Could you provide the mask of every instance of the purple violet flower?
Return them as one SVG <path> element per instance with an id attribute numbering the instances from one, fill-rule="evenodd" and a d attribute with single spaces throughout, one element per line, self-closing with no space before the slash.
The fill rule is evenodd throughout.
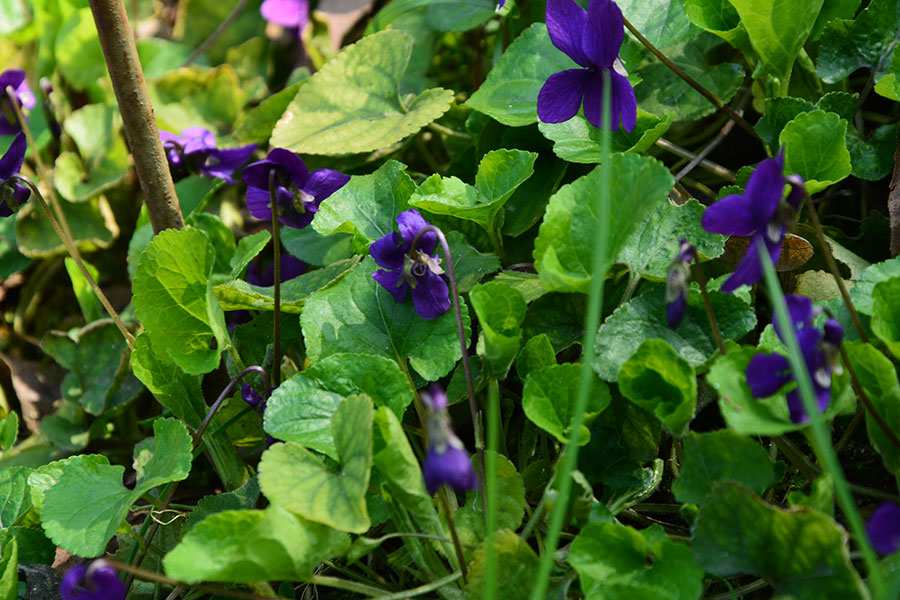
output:
<path id="1" fill-rule="evenodd" d="M 302 160 L 295 154 L 285 149 L 276 148 L 270 151 L 266 159 L 248 165 L 243 172 L 243 180 L 248 186 L 246 200 L 248 209 L 254 217 L 264 220 L 271 220 L 272 216 L 270 203 L 269 182 L 270 171 L 275 170 L 276 200 L 279 221 L 285 225 L 296 228 L 304 228 L 311 222 L 321 202 L 347 183 L 351 177 L 330 169 L 320 169 L 310 173 Z"/>
<path id="2" fill-rule="evenodd" d="M 101 559 L 92 562 L 89 566 L 77 565 L 69 569 L 61 581 L 59 590 L 63 600 L 124 600 L 126 593 L 126 588 L 117 575 L 116 570 L 108 563 Z"/>
<path id="3" fill-rule="evenodd" d="M 223 179 L 230 184 L 234 184 L 233 171 L 242 166 L 250 157 L 258 145 L 254 143 L 246 146 L 228 149 L 217 149 L 215 135 L 210 131 L 200 127 L 191 127 L 182 131 L 180 136 L 161 130 L 160 135 L 170 166 L 173 178 L 177 180 L 182 179 L 192 172 Z"/>
<path id="4" fill-rule="evenodd" d="M 448 402 L 445 392 L 436 384 L 432 384 L 428 392 L 421 391 L 420 394 L 428 410 L 427 429 L 429 449 L 423 468 L 423 475 L 428 493 L 433 495 L 443 483 L 449 485 L 457 492 L 462 493 L 474 489 L 478 484 L 477 477 L 463 443 L 454 433 L 446 410 Z"/>
<path id="5" fill-rule="evenodd" d="M 21 109 L 26 110 L 33 108 L 36 102 L 35 97 L 25 80 L 26 76 L 25 70 L 11 69 L 0 74 L 0 135 L 12 135 L 20 132 L 21 128 L 11 103 L 15 101 Z M 14 91 L 12 99 L 5 91 L 8 86 L 12 87 Z"/>
<path id="6" fill-rule="evenodd" d="M 892 554 L 900 548 L 900 506 L 887 502 L 880 505 L 872 515 L 867 524 L 866 530 L 873 547 L 880 554 L 885 555 Z"/>
<path id="7" fill-rule="evenodd" d="M 807 369 L 811 377 L 819 411 L 824 412 L 830 401 L 832 371 L 841 369 L 837 361 L 838 349 L 843 336 L 843 327 L 836 321 L 830 318 L 821 330 L 812 325 L 816 312 L 810 298 L 788 295 L 786 298 L 791 319 Z M 780 354 L 758 354 L 752 359 L 744 373 L 754 398 L 763 398 L 776 394 L 784 385 L 796 381 L 789 360 Z M 799 389 L 795 388 L 786 394 L 790 418 L 793 423 L 803 423 L 810 419 L 803 406 Z M 782 325 L 775 319 L 776 334 L 784 341 Z"/>
<path id="8" fill-rule="evenodd" d="M 248 383 L 243 383 L 241 392 L 243 401 L 255 409 L 261 405 L 263 405 L 264 410 L 265 401 L 259 393 Z"/>
<path id="9" fill-rule="evenodd" d="M 576 115 L 583 104 L 585 117 L 595 127 L 603 130 L 602 113 L 604 79 L 607 74 L 611 85 L 610 123 L 612 130 L 618 130 L 620 122 L 627 132 L 631 132 L 636 124 L 637 106 L 634 91 L 626 77 L 617 72 L 614 67 L 624 36 L 624 22 L 620 8 L 611 0 L 590 0 L 587 12 L 572 0 L 548 0 L 546 7 L 546 23 L 552 44 L 584 68 L 564 70 L 551 76 L 544 84 L 539 93 L 537 107 L 538 118 L 544 123 L 558 123 L 567 121 Z"/>
<path id="10" fill-rule="evenodd" d="M 674 329 L 678 327 L 682 320 L 687 307 L 687 296 L 689 292 L 690 272 L 690 265 L 696 256 L 696 248 L 683 237 L 681 237 L 679 250 L 668 272 L 665 295 L 667 306 L 667 321 L 670 328 Z"/>
<path id="11" fill-rule="evenodd" d="M 298 38 L 309 21 L 309 0 L 265 0 L 260 7 L 260 11 L 264 19 L 288 29 L 296 29 Z"/>
<path id="12" fill-rule="evenodd" d="M 399 214 L 396 218 L 400 231 L 389 234 L 377 240 L 370 245 L 370 252 L 377 265 L 384 269 L 375 271 L 372 276 L 380 284 L 392 295 L 397 302 L 403 302 L 411 289 L 415 311 L 424 319 L 434 319 L 439 317 L 450 308 L 449 292 L 447 283 L 442 276 L 444 272 L 440 265 L 440 258 L 433 252 L 437 243 L 437 235 L 430 231 L 423 234 L 419 239 L 415 250 L 410 249 L 413 239 L 424 229 L 431 225 L 414 209 L 410 209 Z"/>
<path id="13" fill-rule="evenodd" d="M 702 218 L 702 226 L 706 231 L 726 235 L 750 237 L 750 242 L 745 255 L 732 274 L 721 287 L 722 292 L 732 292 L 742 285 L 753 285 L 763 277 L 763 271 L 757 249 L 760 244 L 764 245 L 773 263 L 778 263 L 786 231 L 805 194 L 802 177 L 793 175 L 787 178 L 783 175 L 784 155 L 783 150 L 778 157 L 766 159 L 760 163 L 749 179 L 744 193 L 726 196 L 706 209 Z M 784 187 L 788 182 L 792 189 L 784 200 Z"/>
<path id="14" fill-rule="evenodd" d="M 6 217 L 11 215 L 30 197 L 30 190 L 24 185 L 15 181 L 10 181 L 13 176 L 20 172 L 27 149 L 26 136 L 20 131 L 14 139 L 8 150 L 0 159 L 0 217 Z"/>

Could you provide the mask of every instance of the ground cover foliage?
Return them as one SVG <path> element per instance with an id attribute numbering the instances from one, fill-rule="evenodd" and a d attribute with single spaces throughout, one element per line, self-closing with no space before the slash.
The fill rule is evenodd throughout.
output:
<path id="1" fill-rule="evenodd" d="M 531 0 L 251 1 L 151 0 L 124 3 L 185 226 L 158 228 L 131 138 L 87 0 L 0 0 L 0 361 L 0 600 L 218 598 L 665 598 L 900 598 L 900 388 L 896 367 L 900 347 L 900 0 Z"/>

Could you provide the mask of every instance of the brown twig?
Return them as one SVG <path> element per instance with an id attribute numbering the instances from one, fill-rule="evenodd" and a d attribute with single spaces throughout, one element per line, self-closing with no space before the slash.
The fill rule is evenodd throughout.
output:
<path id="1" fill-rule="evenodd" d="M 133 158 L 151 223 L 155 233 L 170 228 L 180 229 L 184 227 L 184 223 L 165 154 L 157 127 L 131 29 L 121 0 L 89 0 L 99 39 L 122 117 L 124 129 Z"/>
<path id="2" fill-rule="evenodd" d="M 623 17 L 625 27 L 653 54 L 680 78 L 715 106 L 718 110 L 722 112 L 748 132 L 753 138 L 763 143 L 761 137 L 757 134 L 752 125 L 723 102 L 717 96 L 687 74 L 676 65 L 639 32 L 628 20 Z"/>
<path id="3" fill-rule="evenodd" d="M 887 202 L 890 220 L 890 251 L 892 257 L 897 257 L 900 253 L 900 145 L 899 143 L 894 155 L 894 163 L 892 175 L 889 188 L 889 193 Z"/>

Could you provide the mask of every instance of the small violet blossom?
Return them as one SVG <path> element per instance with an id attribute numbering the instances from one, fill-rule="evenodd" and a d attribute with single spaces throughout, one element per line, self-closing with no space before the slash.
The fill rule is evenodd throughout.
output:
<path id="1" fill-rule="evenodd" d="M 749 179 L 744 193 L 726 196 L 706 209 L 702 218 L 702 226 L 706 231 L 733 236 L 750 237 L 750 242 L 745 255 L 733 273 L 721 286 L 722 292 L 732 292 L 743 285 L 753 285 L 763 277 L 763 271 L 758 252 L 758 246 L 764 245 L 773 263 L 777 263 L 782 251 L 782 243 L 788 228 L 805 195 L 804 181 L 797 174 L 786 178 L 783 174 L 784 156 L 783 150 L 778 157 L 766 159 L 760 163 Z M 792 189 L 784 200 L 784 186 L 789 183 Z"/>
<path id="2" fill-rule="evenodd" d="M 260 7 L 260 11 L 264 19 L 288 29 L 296 29 L 298 38 L 309 21 L 309 0 L 265 0 Z"/>
<path id="3" fill-rule="evenodd" d="M 0 74 L 0 135 L 12 135 L 22 131 L 11 102 L 15 102 L 21 109 L 29 110 L 35 106 L 36 98 L 25 80 L 26 76 L 25 70 L 11 69 Z M 7 93 L 7 87 L 12 87 L 13 91 L 12 98 Z"/>
<path id="4" fill-rule="evenodd" d="M 843 335 L 843 328 L 835 319 L 829 319 L 821 330 L 813 325 L 813 320 L 817 313 L 810 298 L 801 296 L 787 295 L 786 299 L 791 319 L 807 369 L 811 377 L 819 411 L 823 413 L 830 401 L 832 371 L 841 371 L 836 358 Z M 752 359 L 746 370 L 747 382 L 754 398 L 765 398 L 777 393 L 782 387 L 795 380 L 789 360 L 780 354 L 758 354 Z M 795 388 L 786 395 L 791 422 L 802 423 L 809 419 L 801 400 L 799 388 Z M 774 324 L 777 335 L 784 341 L 785 337 L 782 324 L 776 319 Z"/>
<path id="5" fill-rule="evenodd" d="M 59 590 L 63 600 L 124 600 L 126 593 L 126 589 L 123 583 L 118 577 L 115 569 L 108 563 L 102 559 L 93 561 L 89 566 L 77 565 L 68 570 L 60 584 Z"/>
<path id="6" fill-rule="evenodd" d="M 876 552 L 883 555 L 893 554 L 900 549 L 900 506 L 888 502 L 880 505 L 872 515 L 867 524 L 867 534 Z"/>
<path id="7" fill-rule="evenodd" d="M 279 221 L 287 226 L 295 228 L 304 228 L 311 222 L 321 202 L 347 183 L 351 177 L 330 169 L 320 169 L 310 173 L 302 160 L 294 153 L 282 148 L 276 148 L 270 151 L 266 159 L 248 165 L 243 172 L 243 180 L 248 186 L 246 200 L 248 209 L 254 217 L 264 220 L 271 220 L 272 216 L 270 201 L 270 172 L 275 171 L 275 199 Z"/>
<path id="8" fill-rule="evenodd" d="M 617 56 L 624 38 L 624 22 L 620 8 L 611 0 L 590 0 L 587 12 L 572 0 L 548 0 L 546 7 L 546 23 L 552 44 L 584 68 L 564 70 L 551 76 L 544 84 L 539 93 L 536 111 L 540 120 L 546 123 L 558 123 L 567 121 L 576 115 L 583 104 L 585 118 L 595 127 L 603 129 L 602 116 L 603 92 L 606 75 L 610 84 L 610 122 L 612 130 L 618 130 L 620 123 L 627 132 L 631 132 L 636 124 L 637 106 L 634 91 L 626 77 L 616 71 Z"/>
<path id="9" fill-rule="evenodd" d="M 425 319 L 434 319 L 445 313 L 450 307 L 449 292 L 447 283 L 442 276 L 444 272 L 440 265 L 439 255 L 432 254 L 437 243 L 437 235 L 430 230 L 419 237 L 416 248 L 412 250 L 412 241 L 421 231 L 431 225 L 414 209 L 410 209 L 399 214 L 397 220 L 400 232 L 391 233 L 370 244 L 370 254 L 381 269 L 371 275 L 379 283 L 399 302 L 403 302 L 410 289 L 416 312 Z"/>
<path id="10" fill-rule="evenodd" d="M 172 175 L 176 181 L 182 179 L 192 172 L 223 179 L 230 184 L 234 184 L 233 171 L 242 166 L 250 157 L 257 146 L 255 143 L 246 146 L 228 149 L 217 149 L 215 135 L 210 131 L 200 127 L 191 127 L 182 131 L 180 136 L 166 131 L 159 131 L 166 152 Z"/>
<path id="11" fill-rule="evenodd" d="M 665 295 L 667 306 L 667 319 L 669 327 L 674 329 L 679 326 L 684 316 L 687 306 L 687 296 L 689 292 L 690 272 L 690 265 L 696 256 L 696 248 L 685 239 L 681 237 L 679 250 L 668 272 Z"/>
<path id="12" fill-rule="evenodd" d="M 429 447 L 423 468 L 423 475 L 429 495 L 434 494 L 442 484 L 447 484 L 457 492 L 462 493 L 477 488 L 477 477 L 463 443 L 454 433 L 446 410 L 448 402 L 445 392 L 436 384 L 432 384 L 427 392 L 421 390 L 420 394 L 428 411 L 427 424 L 428 443 Z"/>
<path id="13" fill-rule="evenodd" d="M 6 153 L 0 159 L 0 217 L 6 217 L 12 215 L 29 197 L 30 191 L 26 186 L 11 179 L 21 170 L 27 147 L 25 135 L 20 132 L 16 136 Z"/>

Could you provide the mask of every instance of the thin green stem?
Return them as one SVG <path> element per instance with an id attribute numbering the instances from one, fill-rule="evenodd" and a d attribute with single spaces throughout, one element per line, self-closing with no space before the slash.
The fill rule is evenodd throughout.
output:
<path id="1" fill-rule="evenodd" d="M 763 141 L 750 124 L 718 98 L 717 96 L 687 74 L 676 65 L 639 32 L 628 20 L 624 18 L 624 25 L 644 46 L 680 78 L 698 92 L 718 109 L 738 124 L 757 140 L 763 143 Z"/>
<path id="2" fill-rule="evenodd" d="M 487 523 L 487 528 L 485 540 L 485 574 L 483 582 L 482 595 L 483 600 L 494 600 L 497 596 L 496 563 L 496 550 L 494 542 L 497 525 L 497 458 L 499 430 L 499 388 L 497 379 L 492 377 L 488 384 L 487 427 L 486 480 L 487 495 L 486 499 Z"/>
<path id="3" fill-rule="evenodd" d="M 281 281 L 280 262 L 280 235 L 278 215 L 278 206 L 276 202 L 276 172 L 274 168 L 269 171 L 269 187 L 273 250 L 273 303 L 274 307 L 273 322 L 273 350 L 272 383 L 273 387 L 280 386 L 281 364 L 280 323 L 280 285 Z"/>
<path id="4" fill-rule="evenodd" d="M 37 188 L 27 177 L 19 174 L 13 176 L 14 179 L 23 183 L 29 187 L 54 230 L 73 259 L 87 282 L 125 339 L 128 346 L 129 352 L 133 350 L 135 339 L 109 301 L 85 265 L 72 237 L 61 225 Z M 11 105 L 16 106 L 15 101 Z"/>
<path id="5" fill-rule="evenodd" d="M 841 508 L 860 549 L 869 575 L 869 581 L 875 598 L 880 600 L 885 597 L 885 582 L 876 556 L 865 531 L 865 526 L 856 506 L 846 479 L 831 442 L 823 417 L 819 411 L 811 377 L 802 354 L 794 327 L 781 327 L 785 334 L 785 341 L 793 374 L 798 383 L 801 399 L 811 424 L 814 448 L 825 468 L 832 476 L 837 501 Z M 766 284 L 776 317 L 781 323 L 790 324 L 791 320 L 786 302 L 770 257 L 765 247 L 760 245 L 759 256 L 763 266 Z"/>
<path id="6" fill-rule="evenodd" d="M 424 585 L 397 593 L 373 597 L 373 600 L 403 600 L 414 597 L 420 596 L 439 589 L 455 581 L 461 577 L 461 573 L 452 573 L 452 574 Z"/>
<path id="7" fill-rule="evenodd" d="M 582 366 L 578 392 L 562 469 L 557 476 L 559 489 L 546 538 L 530 600 L 546 600 L 549 580 L 557 545 L 561 534 L 572 485 L 572 471 L 576 468 L 582 428 L 592 381 L 594 375 L 591 358 L 600 320 L 605 278 L 604 268 L 607 260 L 607 250 L 610 178 L 611 174 L 609 157 L 611 140 L 610 123 L 610 81 L 608 73 L 604 73 L 602 124 L 606 126 L 601 130 L 601 144 L 600 183 L 597 192 L 597 223 L 594 229 L 592 275 L 584 329 Z"/>

